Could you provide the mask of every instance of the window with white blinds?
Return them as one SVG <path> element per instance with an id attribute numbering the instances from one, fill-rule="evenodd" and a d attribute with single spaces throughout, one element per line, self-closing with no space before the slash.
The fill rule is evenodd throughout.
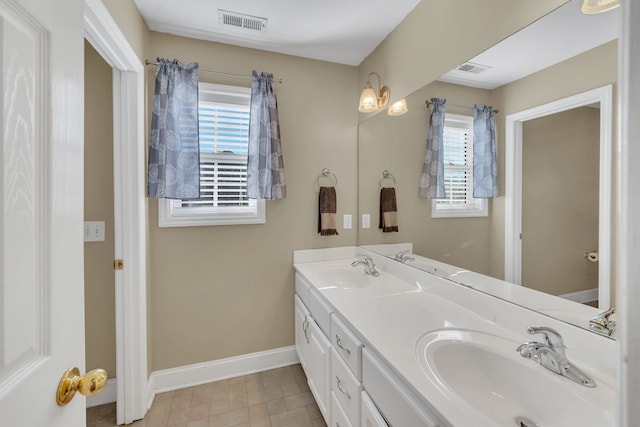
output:
<path id="1" fill-rule="evenodd" d="M 469 116 L 446 114 L 444 132 L 444 172 L 445 198 L 433 200 L 432 217 L 436 218 L 443 217 L 454 217 L 487 216 L 486 199 L 473 199 L 473 118 Z"/>
<path id="2" fill-rule="evenodd" d="M 237 87 L 200 83 L 199 90 L 200 183 L 200 198 L 196 200 L 160 200 L 159 223 L 161 227 L 212 225 L 246 224 L 265 223 L 265 211 L 264 200 L 248 199 L 246 186 L 248 141 L 250 106 L 250 89 Z"/>

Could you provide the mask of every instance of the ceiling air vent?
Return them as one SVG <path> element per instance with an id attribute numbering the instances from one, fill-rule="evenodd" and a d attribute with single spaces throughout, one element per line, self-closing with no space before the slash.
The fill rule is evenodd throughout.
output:
<path id="1" fill-rule="evenodd" d="M 218 10 L 219 24 L 249 30 L 251 31 L 266 32 L 266 28 L 268 19 L 254 16 L 237 13 L 223 10 Z"/>
<path id="2" fill-rule="evenodd" d="M 478 74 L 482 72 L 491 68 L 491 67 L 470 62 L 467 62 L 456 68 L 456 70 L 466 72 L 475 73 L 473 74 Z"/>

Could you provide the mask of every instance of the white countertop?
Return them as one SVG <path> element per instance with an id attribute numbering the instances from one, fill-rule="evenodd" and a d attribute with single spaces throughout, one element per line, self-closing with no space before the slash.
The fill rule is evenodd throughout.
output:
<path id="1" fill-rule="evenodd" d="M 518 343 L 532 340 L 525 332 L 527 326 L 544 324 L 560 331 L 565 338 L 568 358 L 579 365 L 599 383 L 613 385 L 616 345 L 613 341 L 562 323 L 446 280 L 356 247 L 307 251 L 297 251 L 294 257 L 294 266 L 297 272 L 304 276 L 365 342 L 366 346 L 373 348 L 416 394 L 440 413 L 442 417 L 455 426 L 493 427 L 498 425 L 493 420 L 483 417 L 447 392 L 428 378 L 417 360 L 416 345 L 425 334 L 444 328 L 466 329 L 499 335 Z M 351 263 L 356 253 L 366 253 L 373 258 L 381 275 L 378 279 L 367 276 L 367 286 L 344 287 L 325 274 L 328 270 L 344 268 L 351 270 Z M 605 407 L 615 408 L 614 396 L 600 396 Z M 598 356 L 579 358 L 579 353 L 598 351 Z M 602 387 L 585 391 L 602 394 Z M 603 351 L 612 354 L 602 356 Z M 357 267 L 357 271 L 362 272 L 362 267 Z"/>

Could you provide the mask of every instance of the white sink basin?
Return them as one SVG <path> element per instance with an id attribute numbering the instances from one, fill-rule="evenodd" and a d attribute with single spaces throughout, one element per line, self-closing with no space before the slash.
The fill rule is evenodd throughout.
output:
<path id="1" fill-rule="evenodd" d="M 475 331 L 455 330 L 441 330 L 423 336 L 417 343 L 417 356 L 422 368 L 431 381 L 444 393 L 450 395 L 457 405 L 463 406 L 499 426 L 556 427 L 579 426 L 611 426 L 615 425 L 614 408 L 614 392 L 609 386 L 596 379 L 597 388 L 585 387 L 553 373 L 531 360 L 522 357 L 515 351 L 519 343 L 496 336 Z"/>
<path id="2" fill-rule="evenodd" d="M 362 266 L 357 266 L 357 268 L 352 267 L 344 268 L 341 267 L 333 269 L 329 268 L 318 272 L 318 276 L 324 284 L 341 288 L 358 288 L 365 287 L 380 281 L 380 278 L 365 274 Z"/>

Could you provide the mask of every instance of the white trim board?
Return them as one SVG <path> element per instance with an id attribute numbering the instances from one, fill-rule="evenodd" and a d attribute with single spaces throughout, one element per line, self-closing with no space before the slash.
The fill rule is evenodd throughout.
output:
<path id="1" fill-rule="evenodd" d="M 618 370 L 618 417 L 616 425 L 620 427 L 628 427 L 637 426 L 640 419 L 640 406 L 637 399 L 640 394 L 640 331 L 637 326 L 640 322 L 640 287 L 637 282 L 640 275 L 640 264 L 638 260 L 640 253 L 640 191 L 638 184 L 640 180 L 640 119 L 640 81 L 639 77 L 640 68 L 640 1 L 625 1 L 620 3 L 623 12 L 622 33 L 619 44 L 619 95 L 618 99 L 620 134 L 618 145 L 618 168 L 619 188 L 616 208 L 618 228 L 617 253 L 619 257 L 617 265 L 618 289 L 620 346 Z"/>
<path id="2" fill-rule="evenodd" d="M 159 393 L 226 379 L 296 364 L 300 363 L 294 346 L 286 347 L 200 363 L 158 371 L 154 371 L 151 375 L 151 381 L 154 393 Z"/>
<path id="3" fill-rule="evenodd" d="M 147 392 L 148 400 L 146 404 L 147 408 L 151 408 L 155 394 L 222 380 L 297 364 L 299 360 L 294 346 L 275 349 L 222 359 L 152 372 L 149 379 Z M 87 408 L 116 402 L 117 379 L 113 378 L 108 380 L 107 384 L 101 393 L 87 399 Z"/>
<path id="4" fill-rule="evenodd" d="M 125 424 L 144 417 L 147 410 L 148 394 L 146 300 L 146 201 L 145 194 L 144 109 L 145 103 L 144 88 L 144 66 L 107 10 L 101 0 L 84 0 L 85 38 L 113 69 L 114 183 L 114 219 L 115 259 L 124 259 L 125 269 L 116 272 L 115 287 L 116 315 L 116 366 L 117 424 Z"/>
<path id="5" fill-rule="evenodd" d="M 613 108 L 612 101 L 613 85 L 608 85 L 506 116 L 506 144 L 505 155 L 506 159 L 505 176 L 505 280 L 517 284 L 521 283 L 522 246 L 520 236 L 522 228 L 522 122 L 598 102 L 600 103 L 600 164 L 599 175 L 600 179 L 599 194 L 599 258 L 598 275 L 599 293 L 598 300 L 600 308 L 607 309 L 611 307 L 611 259 L 612 213 L 611 205 L 612 195 L 612 162 Z"/>
<path id="6" fill-rule="evenodd" d="M 110 378 L 105 386 L 100 393 L 93 396 L 88 397 L 86 400 L 86 407 L 89 408 L 93 407 L 112 403 L 116 402 L 117 398 L 117 378 Z"/>

